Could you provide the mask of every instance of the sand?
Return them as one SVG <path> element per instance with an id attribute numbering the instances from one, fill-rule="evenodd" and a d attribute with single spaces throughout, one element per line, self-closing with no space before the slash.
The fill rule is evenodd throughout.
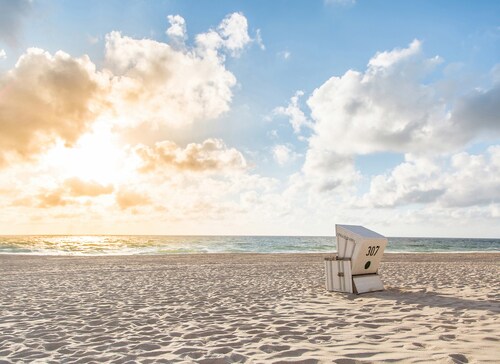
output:
<path id="1" fill-rule="evenodd" d="M 357 296 L 327 292 L 324 288 L 323 254 L 282 255 L 228 254 L 169 256 L 72 257 L 0 256 L 0 362 L 81 363 L 87 362 L 198 363 L 353 363 L 392 362 L 415 363 L 480 363 L 500 361 L 500 254 L 386 254 L 380 270 L 387 290 Z"/>

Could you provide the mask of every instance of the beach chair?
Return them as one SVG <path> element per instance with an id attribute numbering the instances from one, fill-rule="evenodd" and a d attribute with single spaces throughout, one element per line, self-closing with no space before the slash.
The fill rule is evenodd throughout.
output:
<path id="1" fill-rule="evenodd" d="M 384 286 L 378 273 L 380 262 L 388 242 L 387 238 L 373 231 L 358 225 L 336 225 L 337 253 L 331 257 L 325 258 L 326 289 L 329 291 L 334 291 L 358 294 L 368 292 L 384 290 Z"/>

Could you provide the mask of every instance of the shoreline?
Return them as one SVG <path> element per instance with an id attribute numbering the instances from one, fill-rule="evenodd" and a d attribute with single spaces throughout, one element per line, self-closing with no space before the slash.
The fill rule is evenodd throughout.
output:
<path id="1" fill-rule="evenodd" d="M 153 257 L 158 256 L 207 255 L 319 255 L 330 256 L 336 253 L 334 250 L 333 252 L 216 252 L 170 253 L 152 254 L 148 253 L 140 254 L 135 253 L 127 254 L 120 253 L 116 254 L 85 254 L 61 253 L 57 254 L 45 253 L 29 253 L 23 252 L 19 253 L 5 252 L 0 252 L 0 256 L 34 257 Z M 499 249 L 494 251 L 440 251 L 418 252 L 411 251 L 403 252 L 385 251 L 384 255 L 430 255 L 437 254 L 464 255 L 498 254 L 500 257 L 500 253 Z"/>
<path id="2" fill-rule="evenodd" d="M 385 254 L 379 270 L 386 290 L 359 295 L 327 292 L 324 287 L 324 269 L 323 258 L 331 254 L 206 253 L 196 254 L 97 256 L 68 256 L 0 255 L 0 358 L 6 362 L 31 361 L 55 362 L 70 361 L 201 363 L 371 363 L 391 361 L 405 363 L 450 362 L 495 362 L 500 355 L 500 253 L 418 254 L 399 253 Z"/>

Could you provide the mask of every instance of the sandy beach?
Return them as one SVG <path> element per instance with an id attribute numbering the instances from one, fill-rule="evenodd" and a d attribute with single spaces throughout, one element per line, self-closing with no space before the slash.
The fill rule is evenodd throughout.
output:
<path id="1" fill-rule="evenodd" d="M 353 363 L 392 362 L 415 363 L 473 363 L 498 362 L 500 357 L 500 253 L 478 254 L 386 254 L 380 270 L 387 290 L 357 296 L 327 292 L 324 288 L 324 254 L 226 254 L 146 256 L 85 257 L 0 256 L 0 363 L 32 362 L 75 363 L 93 362 L 190 363 Z"/>

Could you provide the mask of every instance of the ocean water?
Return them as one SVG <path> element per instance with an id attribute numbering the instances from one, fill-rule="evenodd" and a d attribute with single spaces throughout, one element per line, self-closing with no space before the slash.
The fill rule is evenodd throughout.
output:
<path id="1" fill-rule="evenodd" d="M 149 255 L 172 254 L 213 253 L 328 253 L 336 251 L 336 242 L 334 237 L 262 236 L 116 236 L 106 235 L 72 236 L 54 235 L 48 236 L 40 235 L 38 236 L 0 236 L 0 254 L 71 255 Z M 467 239 L 445 238 L 404 238 L 392 237 L 385 252 L 500 252 L 500 239 Z"/>

